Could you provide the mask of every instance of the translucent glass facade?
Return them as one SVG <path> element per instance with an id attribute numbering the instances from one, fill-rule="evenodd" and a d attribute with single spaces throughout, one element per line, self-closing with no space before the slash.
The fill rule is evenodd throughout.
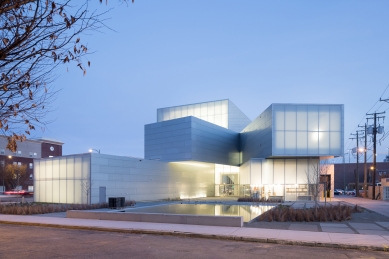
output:
<path id="1" fill-rule="evenodd" d="M 193 116 L 217 125 L 228 129 L 228 100 L 222 100 L 220 101 L 216 101 L 194 104 L 172 107 L 162 108 L 157 110 L 157 120 L 158 122 L 180 118 L 189 116 Z"/>
<path id="2" fill-rule="evenodd" d="M 309 105 L 287 104 L 273 104 L 273 137 L 272 156 L 338 156 L 342 154 L 343 148 L 343 105 Z"/>
<path id="3" fill-rule="evenodd" d="M 218 100 L 220 101 L 215 101 L 193 104 L 178 106 L 173 107 L 161 108 L 157 110 L 157 122 L 159 122 L 176 119 L 189 116 L 193 116 L 203 120 L 234 131 L 239 133 L 244 127 L 248 125 L 251 121 L 238 107 L 229 100 Z"/>
<path id="4" fill-rule="evenodd" d="M 90 173 L 91 163 L 89 154 L 84 154 L 80 155 L 48 158 L 46 159 L 34 159 L 34 201 L 37 202 L 74 203 L 73 204 L 89 203 L 91 196 L 87 197 L 87 194 L 83 191 L 82 184 L 90 183 Z"/>

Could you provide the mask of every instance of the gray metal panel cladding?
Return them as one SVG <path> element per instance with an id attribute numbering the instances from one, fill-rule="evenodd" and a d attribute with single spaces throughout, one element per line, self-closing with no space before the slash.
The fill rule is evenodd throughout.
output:
<path id="1" fill-rule="evenodd" d="M 241 132 L 245 127 L 251 123 L 251 120 L 235 105 L 232 101 L 228 100 L 228 129 L 229 129 L 236 132 Z"/>
<path id="2" fill-rule="evenodd" d="M 268 157 L 272 155 L 272 105 L 271 105 L 263 112 L 246 127 L 241 131 L 240 136 L 240 150 L 242 154 L 242 159 L 241 163 L 245 163 L 252 158 L 264 158 Z"/>
<path id="3" fill-rule="evenodd" d="M 239 165 L 239 133 L 235 132 L 197 118 L 193 116 L 145 125 L 145 159 L 156 159 L 164 161 L 185 161 L 189 160 L 230 165 Z"/>

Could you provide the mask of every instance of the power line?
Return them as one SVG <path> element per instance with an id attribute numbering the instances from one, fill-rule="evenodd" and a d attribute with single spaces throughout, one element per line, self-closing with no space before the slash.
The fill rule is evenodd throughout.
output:
<path id="1" fill-rule="evenodd" d="M 388 84 L 385 89 L 382 93 L 380 97 L 374 104 L 366 113 L 368 113 L 372 110 L 373 110 L 377 103 L 380 103 L 383 96 L 389 88 L 389 84 Z M 349 148 L 352 143 L 349 138 L 344 145 L 346 146 L 348 150 Z M 365 115 L 358 124 L 359 126 L 362 123 L 365 118 Z M 380 109 L 384 104 L 383 102 L 376 110 Z M 351 131 L 354 132 L 357 130 L 358 126 L 357 126 Z M 389 110 L 389 108 L 385 110 L 385 111 Z"/>

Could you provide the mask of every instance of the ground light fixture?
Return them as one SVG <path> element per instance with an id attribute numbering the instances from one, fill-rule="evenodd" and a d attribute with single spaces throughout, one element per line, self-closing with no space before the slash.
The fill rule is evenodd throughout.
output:
<path id="1" fill-rule="evenodd" d="M 89 149 L 89 152 L 92 153 L 94 151 L 100 154 L 100 150 L 94 149 Z"/>

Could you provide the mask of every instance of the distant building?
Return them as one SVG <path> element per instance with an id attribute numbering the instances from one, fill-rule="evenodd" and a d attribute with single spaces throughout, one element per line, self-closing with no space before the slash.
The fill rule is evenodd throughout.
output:
<path id="1" fill-rule="evenodd" d="M 46 138 L 28 139 L 22 142 L 17 142 L 17 152 L 12 152 L 6 148 L 8 141 L 6 136 L 0 135 L 0 170 L 4 170 L 7 164 L 24 165 L 26 166 L 27 173 L 29 176 L 29 180 L 20 184 L 21 188 L 26 189 L 32 190 L 33 186 L 34 159 L 39 158 L 55 157 L 62 156 L 62 146 L 64 143 L 60 141 Z M 0 175 L 0 191 L 2 191 L 3 181 L 2 177 Z"/>
<path id="2" fill-rule="evenodd" d="M 334 189 L 345 189 L 349 185 L 355 186 L 355 178 L 357 167 L 357 163 L 347 163 L 343 164 L 334 164 Z M 389 162 L 376 162 L 376 183 L 380 182 L 382 178 L 389 178 Z M 364 182 L 364 164 L 362 161 L 358 166 L 358 179 L 360 187 L 362 187 Z M 373 162 L 368 162 L 370 163 L 366 163 L 367 171 L 367 183 L 372 184 L 372 175 L 373 169 L 372 171 Z"/>

